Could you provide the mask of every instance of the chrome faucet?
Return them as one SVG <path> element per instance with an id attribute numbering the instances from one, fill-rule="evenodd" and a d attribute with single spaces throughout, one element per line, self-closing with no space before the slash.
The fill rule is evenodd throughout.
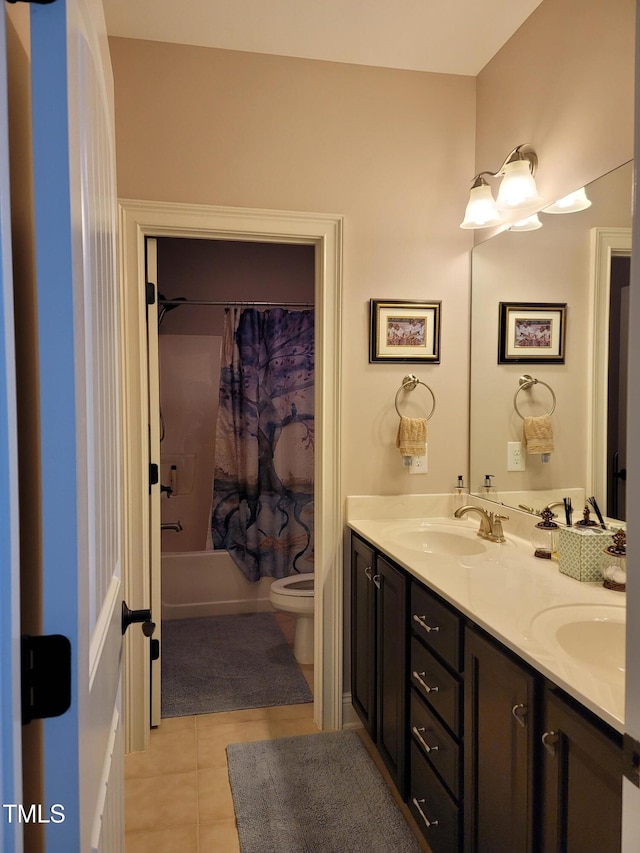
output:
<path id="1" fill-rule="evenodd" d="M 508 516 L 500 515 L 483 509 L 474 505 L 466 505 L 455 510 L 454 517 L 461 518 L 470 512 L 474 512 L 480 516 L 480 524 L 478 532 L 478 536 L 493 542 L 506 542 L 502 526 L 502 520 L 508 520 Z"/>

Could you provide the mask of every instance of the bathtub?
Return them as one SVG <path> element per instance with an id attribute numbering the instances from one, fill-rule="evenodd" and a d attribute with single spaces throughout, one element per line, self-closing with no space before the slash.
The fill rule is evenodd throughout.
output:
<path id="1" fill-rule="evenodd" d="M 273 610 L 268 597 L 272 578 L 263 578 L 255 583 L 248 581 L 226 551 L 203 551 L 199 552 L 164 552 L 161 557 L 161 615 L 164 620 Z"/>

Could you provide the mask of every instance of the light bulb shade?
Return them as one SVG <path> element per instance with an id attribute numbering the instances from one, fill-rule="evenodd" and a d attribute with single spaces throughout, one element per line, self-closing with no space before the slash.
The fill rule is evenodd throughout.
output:
<path id="1" fill-rule="evenodd" d="M 586 209 L 591 206 L 591 201 L 587 198 L 585 188 L 583 187 L 578 190 L 558 200 L 548 207 L 543 209 L 542 213 L 559 214 L 578 212 Z"/>
<path id="2" fill-rule="evenodd" d="M 515 210 L 532 207 L 541 202 L 528 160 L 522 159 L 507 163 L 504 167 L 503 176 L 496 201 L 497 210 Z"/>
<path id="3" fill-rule="evenodd" d="M 502 223 L 502 218 L 496 207 L 490 188 L 486 183 L 484 183 L 471 189 L 470 194 L 469 201 L 466 208 L 464 219 L 460 226 L 463 229 L 473 229 L 494 226 Z"/>
<path id="4" fill-rule="evenodd" d="M 542 227 L 542 223 L 537 214 L 533 214 L 533 215 L 517 222 L 510 226 L 510 231 L 521 232 L 536 230 Z"/>

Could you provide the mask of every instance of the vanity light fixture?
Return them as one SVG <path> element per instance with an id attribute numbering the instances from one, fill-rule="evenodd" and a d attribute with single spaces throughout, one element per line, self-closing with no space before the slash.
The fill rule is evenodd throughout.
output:
<path id="1" fill-rule="evenodd" d="M 586 209 L 591 206 L 591 202 L 586 195 L 585 187 L 583 187 L 578 190 L 567 195 L 542 210 L 543 213 L 556 214 L 560 214 L 578 212 Z"/>
<path id="2" fill-rule="evenodd" d="M 534 176 L 538 161 L 535 151 L 527 144 L 522 144 L 513 149 L 496 172 L 484 171 L 477 174 L 474 178 L 464 219 L 460 226 L 464 229 L 473 229 L 498 225 L 504 222 L 503 212 L 535 209 L 542 200 L 537 191 Z M 502 178 L 497 198 L 494 202 L 489 185 L 485 179 L 484 175 Z"/>
<path id="3" fill-rule="evenodd" d="M 542 227 L 543 223 L 540 220 L 537 214 L 533 214 L 533 215 L 517 222 L 510 226 L 509 231 L 522 232 L 536 230 Z"/>

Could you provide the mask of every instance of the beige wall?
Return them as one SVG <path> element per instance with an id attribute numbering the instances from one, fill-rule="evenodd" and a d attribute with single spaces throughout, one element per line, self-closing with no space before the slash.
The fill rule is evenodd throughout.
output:
<path id="1" fill-rule="evenodd" d="M 510 150 L 518 144 L 530 142 L 540 159 L 536 180 L 539 191 L 548 204 L 633 158 L 633 121 L 635 0 L 545 0 L 477 77 L 477 126 L 476 169 L 495 171 Z"/>
<path id="2" fill-rule="evenodd" d="M 339 213 L 345 216 L 343 325 L 344 494 L 428 493 L 450 490 L 457 474 L 467 472 L 469 263 L 470 244 L 488 234 L 463 232 L 458 228 L 474 168 L 496 169 L 510 149 L 521 142 L 532 142 L 540 157 L 538 187 L 549 201 L 632 158 L 633 42 L 635 3 L 629 0 L 545 0 L 476 79 L 119 39 L 110 40 L 115 77 L 119 194 L 125 197 L 226 205 Z M 442 299 L 442 362 L 439 366 L 368 364 L 368 303 L 370 298 Z M 405 373 L 411 370 L 434 389 L 438 409 L 429 424 L 429 474 L 410 477 L 400 466 L 394 444 L 397 420 L 392 401 Z"/>
<path id="3" fill-rule="evenodd" d="M 474 160 L 475 83 L 472 78 L 427 74 L 126 40 L 113 38 L 111 45 L 115 80 L 119 192 L 120 196 L 185 202 L 336 213 L 344 215 L 343 382 L 344 441 L 342 449 L 345 493 L 373 494 L 446 491 L 467 467 L 469 234 L 457 229 Z M 369 302 L 370 298 L 442 299 L 442 363 L 438 366 L 368 364 Z M 407 370 L 413 370 L 434 389 L 438 404 L 430 425 L 430 470 L 427 476 L 410 476 L 402 469 L 394 441 L 398 424 L 393 399 Z"/>

